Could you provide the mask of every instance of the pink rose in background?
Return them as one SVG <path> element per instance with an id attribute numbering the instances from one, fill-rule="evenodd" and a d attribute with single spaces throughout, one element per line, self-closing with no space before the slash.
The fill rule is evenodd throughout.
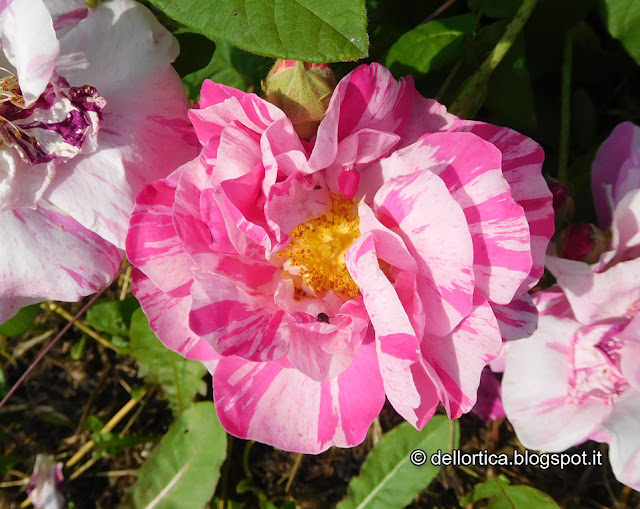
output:
<path id="1" fill-rule="evenodd" d="M 3 248 L 0 252 L 0 324 L 15 314 L 22 306 L 48 299 L 74 301 L 99 289 L 112 280 L 122 260 L 126 229 L 136 193 L 147 183 L 166 175 L 197 153 L 186 115 L 188 105 L 179 77 L 170 64 L 178 54 L 177 41 L 163 28 L 146 8 L 131 0 L 112 0 L 89 10 L 83 1 L 17 0 L 4 2 L 0 10 L 3 61 L 0 82 L 3 98 L 0 109 L 0 227 Z"/>
<path id="2" fill-rule="evenodd" d="M 610 443 L 610 461 L 615 475 L 621 482 L 640 490 L 640 373 L 638 361 L 640 353 L 640 237 L 638 232 L 640 223 L 640 128 L 626 122 L 618 126 L 597 152 L 593 167 L 593 190 L 601 226 L 611 228 L 611 244 L 593 264 L 547 256 L 547 266 L 557 279 L 558 284 L 533 296 L 540 313 L 539 329 L 529 338 L 508 345 L 503 383 L 503 401 L 507 416 L 512 423 L 518 437 L 525 447 L 550 451 L 561 451 L 589 439 Z"/>
<path id="3" fill-rule="evenodd" d="M 386 398 L 407 421 L 422 429 L 441 401 L 452 419 L 473 407 L 483 367 L 499 354 L 503 339 L 525 336 L 534 330 L 537 316 L 527 292 L 542 275 L 544 253 L 553 230 L 551 195 L 541 175 L 543 152 L 535 142 L 509 129 L 460 119 L 447 113 L 443 106 L 418 94 L 410 77 L 397 82 L 382 65 L 360 66 L 339 82 L 315 136 L 301 141 L 283 111 L 258 97 L 207 80 L 202 87 L 200 108 L 189 113 L 202 147 L 200 156 L 144 189 L 137 198 L 127 240 L 127 255 L 135 267 L 132 287 L 160 340 L 182 355 L 205 362 L 213 376 L 214 399 L 221 423 L 234 436 L 258 440 L 291 451 L 318 453 L 333 445 L 344 447 L 360 444 Z"/>

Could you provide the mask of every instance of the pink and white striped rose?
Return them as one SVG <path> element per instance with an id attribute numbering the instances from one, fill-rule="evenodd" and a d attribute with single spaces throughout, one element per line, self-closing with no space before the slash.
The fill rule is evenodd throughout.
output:
<path id="1" fill-rule="evenodd" d="M 127 225 L 137 191 L 152 181 L 165 175 L 198 153 L 187 117 L 187 101 L 179 77 L 170 64 L 178 54 L 177 41 L 163 28 L 146 8 L 131 0 L 112 0 L 89 10 L 83 0 L 10 0 L 0 3 L 1 64 L 0 75 L 0 225 L 3 246 L 0 252 L 0 324 L 15 314 L 22 306 L 48 299 L 74 301 L 95 291 L 112 280 L 122 260 Z"/>
<path id="2" fill-rule="evenodd" d="M 590 439 L 609 443 L 611 468 L 618 479 L 636 490 L 640 489 L 640 439 L 637 431 L 640 424 L 640 373 L 637 360 L 640 353 L 640 174 L 640 128 L 625 122 L 616 128 L 597 153 L 592 170 L 592 183 L 600 225 L 603 229 L 610 228 L 610 245 L 591 266 L 586 262 L 547 256 L 547 266 L 557 279 L 558 284 L 533 296 L 541 316 L 538 328 L 532 337 L 508 344 L 502 390 L 505 410 L 523 446 L 550 451 L 561 451 Z"/>
<path id="3" fill-rule="evenodd" d="M 148 186 L 138 195 L 127 239 L 127 255 L 136 268 L 132 287 L 160 340 L 182 355 L 205 362 L 213 376 L 214 399 L 220 420 L 230 433 L 293 451 L 317 454 L 331 446 L 349 447 L 360 443 L 387 398 L 405 419 L 422 429 L 441 401 L 452 419 L 472 409 L 483 367 L 500 353 L 502 339 L 526 336 L 535 328 L 536 314 L 527 292 L 542 275 L 544 253 L 553 230 L 551 195 L 541 175 L 543 152 L 535 142 L 509 129 L 458 118 L 416 92 L 411 77 L 396 81 L 382 65 L 362 65 L 339 82 L 315 137 L 301 141 L 283 111 L 258 97 L 206 80 L 198 109 L 189 112 L 202 148 L 199 156 L 167 177 Z"/>

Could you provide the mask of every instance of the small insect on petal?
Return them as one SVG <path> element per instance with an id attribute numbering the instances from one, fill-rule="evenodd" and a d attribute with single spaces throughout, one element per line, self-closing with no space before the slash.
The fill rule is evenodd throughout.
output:
<path id="1" fill-rule="evenodd" d="M 329 316 L 325 313 L 322 312 L 317 315 L 317 317 L 318 321 L 326 323 L 329 323 Z"/>

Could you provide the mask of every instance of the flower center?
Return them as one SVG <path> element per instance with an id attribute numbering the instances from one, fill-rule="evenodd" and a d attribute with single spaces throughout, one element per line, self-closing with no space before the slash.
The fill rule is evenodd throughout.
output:
<path id="1" fill-rule="evenodd" d="M 18 79 L 16 75 L 9 73 L 9 77 L 5 77 L 0 80 L 0 104 L 8 101 L 17 106 L 23 106 L 25 102 L 18 85 Z"/>
<path id="2" fill-rule="evenodd" d="M 6 69 L 0 69 L 9 75 L 0 78 L 0 148 L 13 147 L 24 161 L 29 165 L 45 163 L 58 158 L 68 160 L 81 152 L 95 150 L 95 139 L 102 122 L 102 111 L 106 102 L 93 87 L 87 85 L 80 87 L 72 87 L 61 77 L 54 72 L 50 81 L 41 95 L 34 103 L 26 107 L 17 76 Z"/>
<path id="3" fill-rule="evenodd" d="M 359 219 L 356 205 L 351 201 L 341 197 L 334 197 L 331 210 L 322 216 L 299 225 L 290 233 L 291 241 L 282 253 L 289 257 L 285 265 L 285 272 L 301 277 L 303 282 L 314 291 L 333 290 L 355 297 L 359 295 L 359 289 L 349 273 L 345 261 L 345 255 L 348 249 L 360 235 L 359 226 Z"/>
<path id="4" fill-rule="evenodd" d="M 623 325 L 602 324 L 585 327 L 576 333 L 574 337 L 574 343 L 572 359 L 573 369 L 569 379 L 569 395 L 572 400 L 579 404 L 589 398 L 597 398 L 609 405 L 613 404 L 619 396 L 628 386 L 628 382 L 621 371 L 619 351 L 623 343 L 614 336 L 622 329 Z"/>

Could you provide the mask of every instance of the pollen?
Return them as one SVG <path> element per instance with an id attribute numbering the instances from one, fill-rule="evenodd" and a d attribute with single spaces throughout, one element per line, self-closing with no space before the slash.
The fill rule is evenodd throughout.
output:
<path id="1" fill-rule="evenodd" d="M 360 235 L 359 226 L 359 220 L 356 204 L 344 198 L 334 196 L 332 208 L 322 216 L 299 225 L 290 233 L 291 241 L 289 245 L 280 255 L 288 257 L 288 263 L 291 268 L 296 270 L 306 285 L 316 292 L 327 290 L 332 290 L 343 293 L 351 297 L 359 296 L 359 289 L 349 273 L 345 261 L 345 255 L 348 249 Z"/>

